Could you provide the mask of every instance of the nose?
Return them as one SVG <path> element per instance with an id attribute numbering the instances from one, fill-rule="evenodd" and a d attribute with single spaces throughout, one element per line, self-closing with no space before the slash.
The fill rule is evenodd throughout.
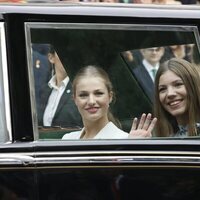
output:
<path id="1" fill-rule="evenodd" d="M 176 95 L 176 92 L 174 88 L 172 87 L 168 87 L 167 92 L 167 96 L 168 98 L 172 97 Z"/>
<path id="2" fill-rule="evenodd" d="M 94 95 L 90 94 L 92 95 L 89 95 L 88 102 L 89 105 L 94 105 L 95 103 L 95 99 Z"/>

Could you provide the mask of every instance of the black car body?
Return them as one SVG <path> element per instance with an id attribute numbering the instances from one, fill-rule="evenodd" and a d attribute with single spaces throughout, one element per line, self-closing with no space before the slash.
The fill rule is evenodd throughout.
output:
<path id="1" fill-rule="evenodd" d="M 34 64 L 32 54 L 32 45 L 53 44 L 59 54 L 62 61 L 68 69 L 72 77 L 81 66 L 96 63 L 105 68 L 111 77 L 117 92 L 117 101 L 113 109 L 114 113 L 120 120 L 124 129 L 129 131 L 133 116 L 140 116 L 142 112 L 152 112 L 152 100 L 138 82 L 131 71 L 131 64 L 122 56 L 124 52 L 145 48 L 175 45 L 187 45 L 192 44 L 197 47 L 197 55 L 199 55 L 200 41 L 199 35 L 200 27 L 200 10 L 198 6 L 160 6 L 109 4 L 59 4 L 0 5 L 1 65 L 1 83 L 2 101 L 1 108 L 2 124 L 0 152 L 0 199 L 26 199 L 43 200 L 60 199 L 78 200 L 101 199 L 105 200 L 150 199 L 164 199 L 169 200 L 200 199 L 200 142 L 198 137 L 178 138 L 160 138 L 116 140 L 60 140 L 63 134 L 75 127 L 46 127 L 39 127 L 37 120 L 38 115 L 34 71 Z"/>

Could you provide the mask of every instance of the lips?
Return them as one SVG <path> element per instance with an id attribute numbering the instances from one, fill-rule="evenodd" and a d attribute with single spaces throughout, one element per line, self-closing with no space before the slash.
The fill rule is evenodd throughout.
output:
<path id="1" fill-rule="evenodd" d="M 96 107 L 92 107 L 85 109 L 90 113 L 92 114 L 97 112 L 98 110 L 98 108 Z"/>
<path id="2" fill-rule="evenodd" d="M 179 106 L 182 101 L 182 99 L 178 99 L 180 100 L 174 100 L 167 103 L 170 107 L 174 108 L 178 106 Z"/>

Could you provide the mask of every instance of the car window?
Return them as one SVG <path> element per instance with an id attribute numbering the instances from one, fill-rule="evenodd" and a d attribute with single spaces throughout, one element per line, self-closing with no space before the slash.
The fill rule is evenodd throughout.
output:
<path id="1" fill-rule="evenodd" d="M 7 68 L 6 53 L 5 38 L 4 27 L 4 23 L 0 23 L 0 47 L 1 45 L 0 52 L 0 143 L 9 142 L 7 141 L 11 140 L 11 134 L 10 115 L 10 109 L 9 98 L 8 79 Z"/>
<path id="2" fill-rule="evenodd" d="M 55 74 L 55 62 L 60 63 L 64 69 L 63 73 L 67 73 L 70 82 L 73 81 L 74 76 L 81 67 L 88 65 L 96 65 L 102 67 L 108 74 L 113 84 L 116 97 L 115 103 L 111 105 L 111 109 L 114 115 L 119 121 L 123 130 L 129 132 L 131 127 L 133 118 L 136 117 L 140 118 L 141 114 L 152 112 L 153 96 L 153 86 L 145 85 L 139 80 L 142 72 L 136 73 L 135 71 L 142 59 L 142 51 L 163 51 L 160 62 L 168 59 L 174 55 L 170 55 L 170 48 L 174 46 L 184 48 L 185 54 L 185 58 L 192 62 L 194 61 L 193 53 L 195 48 L 195 54 L 198 59 L 199 55 L 199 36 L 197 27 L 192 26 L 182 27 L 184 26 L 160 25 L 145 25 L 115 24 L 82 24 L 26 23 L 27 53 L 28 51 L 30 82 L 32 94 L 32 101 L 33 119 L 35 122 L 34 130 L 38 133 L 37 139 L 61 139 L 63 135 L 69 132 L 82 129 L 82 124 L 81 119 L 76 107 L 73 102 L 72 97 L 73 95 L 72 88 L 69 88 L 62 93 L 69 97 L 68 101 L 61 94 L 59 102 L 56 102 L 57 95 L 49 99 L 52 87 L 52 78 Z M 49 102 L 48 109 L 46 108 Z M 52 59 L 52 52 L 54 56 Z"/>

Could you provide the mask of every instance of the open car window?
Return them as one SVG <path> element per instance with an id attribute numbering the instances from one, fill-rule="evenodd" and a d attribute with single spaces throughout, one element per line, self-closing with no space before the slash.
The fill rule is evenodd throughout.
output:
<path id="1" fill-rule="evenodd" d="M 72 96 L 72 88 L 67 88 L 62 94 L 68 95 L 68 100 L 62 96 L 57 104 L 55 99 L 50 101 L 49 96 L 52 88 L 52 82 L 49 82 L 55 74 L 55 64 L 51 59 L 50 53 L 55 52 L 70 79 L 66 81 L 73 81 L 74 76 L 80 68 L 88 65 L 96 65 L 101 67 L 108 73 L 113 85 L 116 96 L 116 101 L 111 105 L 111 109 L 114 115 L 119 121 L 123 130 L 129 132 L 131 127 L 133 118 L 136 117 L 140 118 L 142 113 L 152 113 L 153 97 L 153 83 L 145 85 L 142 72 L 136 72 L 142 62 L 143 55 L 143 51 L 150 52 L 164 50 L 159 61 L 163 62 L 173 56 L 170 52 L 171 48 L 178 47 L 184 49 L 184 58 L 192 62 L 198 62 L 199 58 L 199 35 L 197 27 L 193 26 L 152 25 L 114 24 L 88 24 L 30 23 L 26 23 L 26 31 L 27 49 L 29 64 L 30 85 L 32 105 L 32 110 L 34 125 L 34 129 L 37 134 L 36 139 L 61 139 L 63 135 L 69 132 L 82 129 L 82 124 L 81 119 L 76 107 L 73 103 Z M 51 102 L 49 106 L 49 110 L 45 110 L 48 102 Z M 52 111 L 51 115 L 46 116 Z"/>

